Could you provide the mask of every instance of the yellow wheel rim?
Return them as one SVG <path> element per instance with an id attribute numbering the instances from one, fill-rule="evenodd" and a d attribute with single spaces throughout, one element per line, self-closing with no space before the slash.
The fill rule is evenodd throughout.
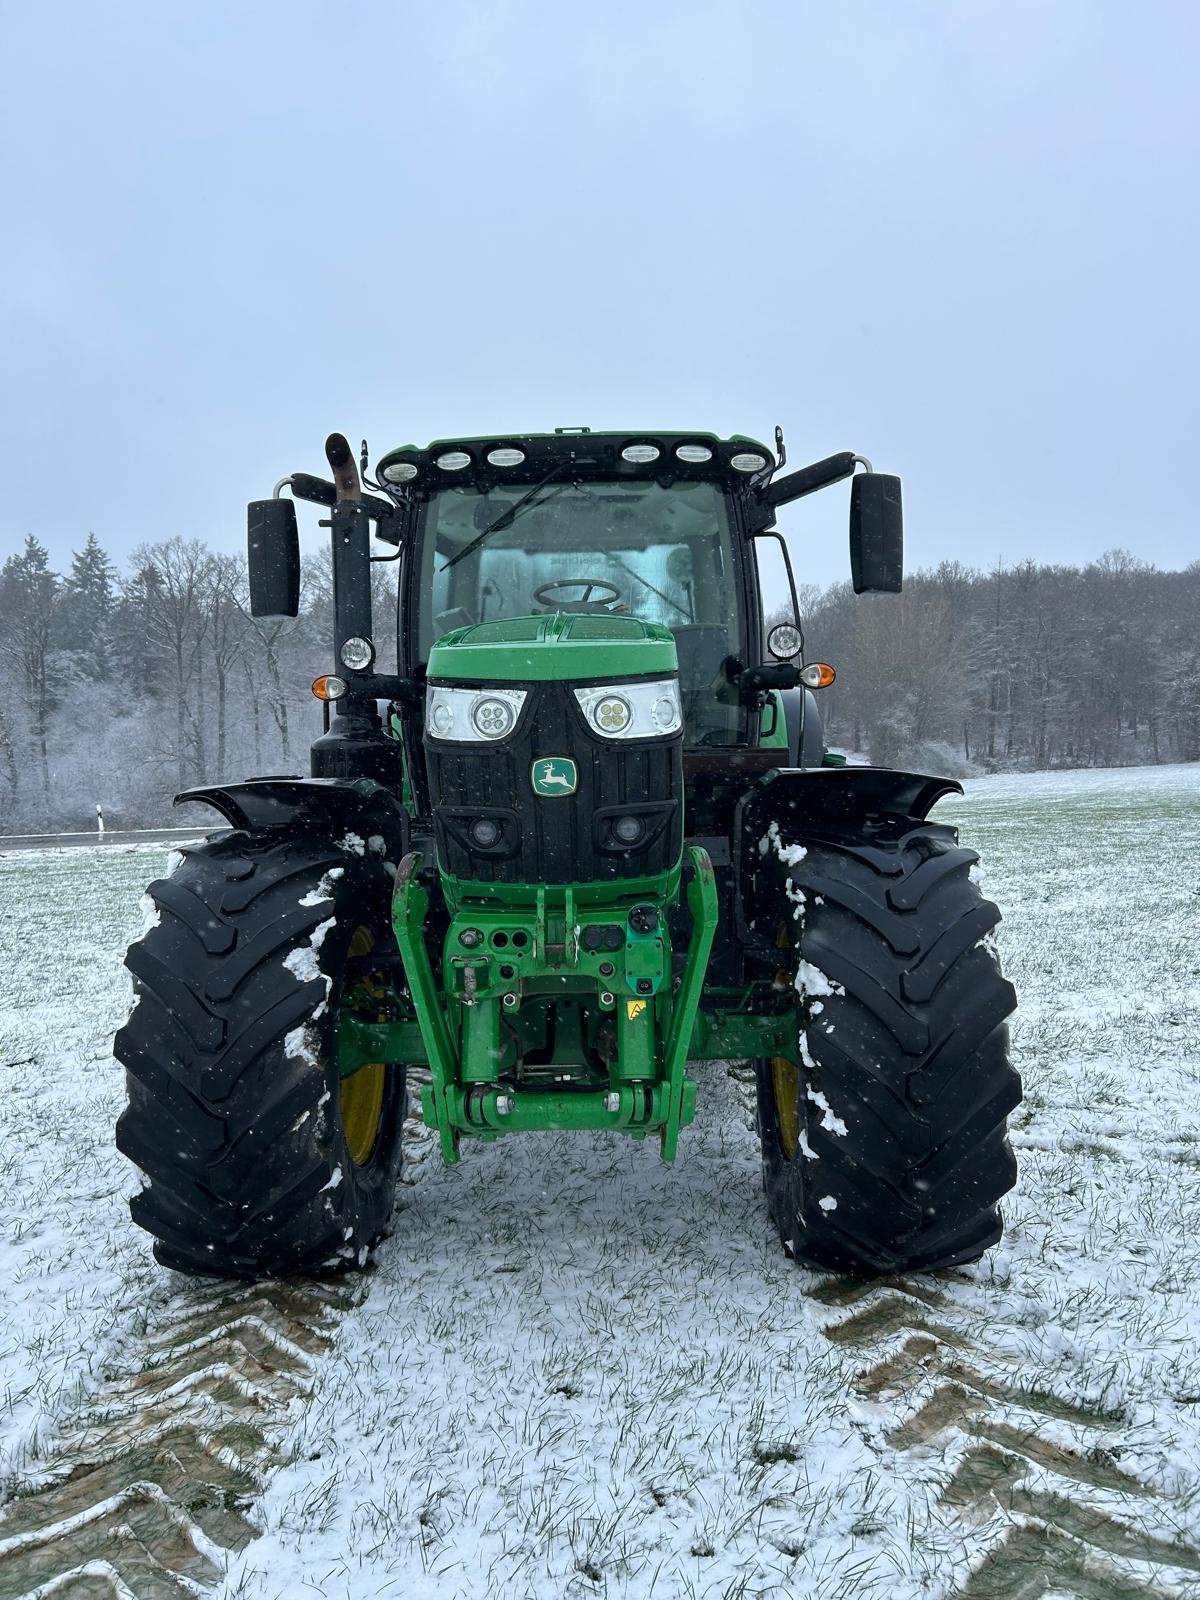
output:
<path id="1" fill-rule="evenodd" d="M 350 1157 L 355 1164 L 361 1166 L 368 1162 L 374 1150 L 378 1135 L 384 1098 L 386 1067 L 381 1063 L 366 1064 L 341 1082 L 340 1101 L 343 1130 Z"/>
<path id="2" fill-rule="evenodd" d="M 351 1160 L 358 1166 L 365 1165 L 373 1154 L 380 1130 L 386 1083 L 386 1066 L 382 1063 L 369 1063 L 340 1081 L 340 1112 L 345 1140 Z M 375 941 L 369 928 L 361 926 L 355 930 L 348 951 L 348 956 L 359 956 L 369 953 Z"/>
<path id="3" fill-rule="evenodd" d="M 771 1066 L 778 1136 L 782 1152 L 789 1161 L 795 1157 L 799 1143 L 799 1096 L 800 1080 L 797 1065 L 783 1057 L 771 1057 Z"/>
<path id="4" fill-rule="evenodd" d="M 800 1075 L 796 1064 L 784 1057 L 776 1056 L 771 1059 L 772 1079 L 779 1141 L 782 1152 L 789 1161 L 795 1157 L 799 1145 L 800 1125 L 799 1099 Z M 779 930 L 776 943 L 778 949 L 791 949 L 791 939 L 786 925 Z M 776 976 L 776 983 L 786 988 L 791 986 L 791 974 L 781 970 Z"/>

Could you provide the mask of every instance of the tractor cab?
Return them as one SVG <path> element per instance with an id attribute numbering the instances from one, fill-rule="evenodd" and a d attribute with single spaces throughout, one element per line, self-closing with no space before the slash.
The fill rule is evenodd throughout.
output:
<path id="1" fill-rule="evenodd" d="M 696 435 L 658 442 L 589 434 L 557 434 L 495 444 L 486 440 L 443 441 L 424 451 L 393 452 L 380 463 L 379 476 L 386 486 L 390 473 L 411 472 L 403 491 L 413 517 L 409 601 L 401 610 L 401 654 L 419 674 L 439 637 L 465 626 L 547 614 L 629 617 L 668 629 L 675 642 L 684 714 L 686 746 L 738 745 L 753 740 L 752 702 L 739 689 L 739 675 L 760 653 L 761 630 L 757 575 L 739 504 L 751 475 L 774 465 L 763 446 Z"/>

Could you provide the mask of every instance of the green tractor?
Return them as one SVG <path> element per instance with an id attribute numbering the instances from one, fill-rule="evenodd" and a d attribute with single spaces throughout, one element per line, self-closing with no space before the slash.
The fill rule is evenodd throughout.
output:
<path id="1" fill-rule="evenodd" d="M 296 473 L 248 510 L 252 614 L 296 616 L 300 570 L 295 499 L 325 506 L 334 559 L 335 666 L 314 684 L 326 725 L 311 749 L 311 774 L 190 788 L 176 799 L 213 806 L 231 829 L 184 850 L 175 871 L 150 886 L 149 928 L 127 955 L 136 999 L 114 1046 L 129 1083 L 116 1140 L 145 1176 L 131 1209 L 163 1264 L 182 1271 L 250 1276 L 334 1272 L 362 1264 L 393 1216 L 409 1073 L 420 1080 L 421 1112 L 450 1164 L 476 1143 L 542 1130 L 589 1130 L 656 1142 L 668 1162 L 697 1110 L 696 1063 L 734 1059 L 754 1062 L 767 1208 L 789 1253 L 814 1267 L 879 1274 L 973 1261 L 1001 1235 L 999 1201 L 1016 1177 L 1005 1124 L 1021 1093 L 1006 1047 L 1014 993 L 994 955 L 998 910 L 980 895 L 954 829 L 926 820 L 954 780 L 849 764 L 826 752 L 817 697 L 832 669 L 805 660 L 788 549 L 774 526 L 779 506 L 849 477 L 852 575 L 858 593 L 901 588 L 900 483 L 848 452 L 782 476 L 784 445 L 695 433 L 610 434 L 563 428 L 550 435 L 448 440 L 389 452 L 371 477 L 340 434 L 326 443 L 332 480 Z M 398 562 L 398 671 L 376 671 L 370 564 Z M 755 547 L 765 539 L 781 548 L 795 617 L 765 638 Z"/>

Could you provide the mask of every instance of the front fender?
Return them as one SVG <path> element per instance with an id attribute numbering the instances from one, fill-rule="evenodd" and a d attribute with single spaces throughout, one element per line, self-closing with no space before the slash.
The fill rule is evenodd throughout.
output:
<path id="1" fill-rule="evenodd" d="M 339 837 L 350 831 L 366 838 L 377 834 L 385 839 L 388 858 L 398 862 L 409 849 L 408 815 L 390 790 L 370 779 L 337 779 L 302 777 L 256 778 L 233 784 L 203 785 L 187 789 L 174 797 L 173 805 L 205 804 L 216 810 L 235 828 L 254 833 L 281 829 Z"/>
<path id="2" fill-rule="evenodd" d="M 801 769 L 774 769 L 749 788 L 737 805 L 734 818 L 733 857 L 735 879 L 734 914 L 737 936 L 745 948 L 767 948 L 766 931 L 752 927 L 760 894 L 758 879 L 764 855 L 760 845 L 774 821 L 787 840 L 802 842 L 805 831 L 816 829 L 823 823 L 842 827 L 864 823 L 878 815 L 897 815 L 922 822 L 938 800 L 949 794 L 963 794 L 962 786 L 954 779 L 873 767 L 842 766 Z"/>

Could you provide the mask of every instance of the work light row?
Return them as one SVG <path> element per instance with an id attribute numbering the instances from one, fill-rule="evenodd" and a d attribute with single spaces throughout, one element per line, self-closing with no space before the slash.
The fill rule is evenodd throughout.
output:
<path id="1" fill-rule="evenodd" d="M 621 451 L 621 458 L 631 464 L 648 465 L 658 460 L 662 454 L 661 446 L 647 441 L 628 444 Z M 517 467 L 525 461 L 526 453 L 516 446 L 499 446 L 487 451 L 486 461 L 493 466 L 502 468 Z M 675 448 L 674 455 L 681 462 L 697 465 L 710 461 L 715 453 L 710 446 L 700 443 L 682 443 Z M 398 461 L 383 468 L 382 476 L 389 482 L 398 485 L 410 482 L 418 476 L 420 469 L 418 463 L 411 461 Z M 472 464 L 472 458 L 466 450 L 449 450 L 435 458 L 434 466 L 443 472 L 454 473 L 464 470 Z M 735 470 L 748 475 L 767 468 L 768 459 L 758 452 L 744 451 L 733 454 L 729 464 Z"/>
<path id="2" fill-rule="evenodd" d="M 574 689 L 575 698 L 590 726 L 602 737 L 616 740 L 667 737 L 682 729 L 682 713 L 678 682 L 674 677 L 650 681 Z M 430 684 L 426 699 L 426 725 L 435 738 L 451 742 L 485 742 L 503 739 L 513 731 L 529 690 L 494 688 L 479 690 Z"/>

